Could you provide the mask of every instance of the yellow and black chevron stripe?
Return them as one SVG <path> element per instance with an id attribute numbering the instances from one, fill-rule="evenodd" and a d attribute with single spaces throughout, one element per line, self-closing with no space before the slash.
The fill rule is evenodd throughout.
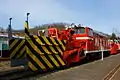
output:
<path id="1" fill-rule="evenodd" d="M 62 68 L 64 65 L 65 67 L 65 64 L 62 58 L 62 54 L 65 49 L 65 41 L 56 40 L 50 37 L 38 36 L 28 36 L 26 37 L 30 37 L 26 39 L 26 40 L 27 56 L 29 61 L 28 64 L 29 68 L 33 70 L 31 71 L 42 70 L 49 70 L 53 69 Z"/>
<path id="2" fill-rule="evenodd" d="M 27 57 L 26 56 L 25 42 L 25 40 L 23 39 L 12 39 L 9 41 L 9 45 L 10 57 L 12 59 L 19 59 Z"/>
<path id="3" fill-rule="evenodd" d="M 26 50 L 25 43 L 25 39 L 23 39 L 17 38 L 19 39 L 14 38 L 12 39 L 10 39 L 9 42 L 9 46 L 10 58 L 13 59 L 21 59 L 26 57 Z M 28 21 L 25 21 L 25 35 L 29 35 L 29 28 Z"/>
<path id="4" fill-rule="evenodd" d="M 28 60 L 28 64 L 29 68 L 33 71 L 44 71 L 44 70 L 46 71 L 56 69 L 61 68 L 65 66 L 65 63 L 62 58 L 63 52 L 65 49 L 65 41 L 60 41 L 62 40 L 51 38 L 53 37 L 38 36 L 34 36 L 30 35 L 29 31 L 29 27 L 28 22 L 25 22 L 26 26 L 25 24 L 25 37 L 26 51 Z"/>

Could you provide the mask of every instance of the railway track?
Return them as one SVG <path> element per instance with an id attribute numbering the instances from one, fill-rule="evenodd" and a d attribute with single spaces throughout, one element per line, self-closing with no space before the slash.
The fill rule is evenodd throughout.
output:
<path id="1" fill-rule="evenodd" d="M 28 70 L 24 69 L 15 69 L 17 70 L 12 70 L 1 72 L 0 73 L 0 80 L 13 80 L 20 79 L 24 77 L 28 77 L 35 74 L 35 73 L 32 72 Z"/>
<path id="2" fill-rule="evenodd" d="M 7 70 L 7 71 L 2 71 L 2 72 L 0 72 L 0 80 L 16 80 L 16 79 L 23 79 L 23 78 L 27 78 L 27 77 L 35 76 L 36 75 L 44 76 L 51 73 L 53 73 L 58 71 L 61 71 L 61 70 L 51 71 L 52 72 L 42 73 L 42 74 L 39 73 L 39 74 L 38 73 L 34 73 L 30 71 L 23 68 L 17 68 L 13 70 L 13 69 L 10 70 L 9 71 Z M 120 65 L 116 66 L 114 69 L 107 74 L 108 75 L 103 78 L 103 80 L 111 80 L 113 76 L 116 74 L 116 73 L 120 69 Z M 72 67 L 78 66 L 78 65 L 71 66 Z M 79 65 L 85 64 L 85 63 L 79 64 Z M 68 69 L 68 68 L 62 69 L 65 70 Z M 69 68 L 70 68 L 70 67 Z"/>
<path id="3" fill-rule="evenodd" d="M 120 65 L 116 65 L 118 66 L 116 67 L 107 74 L 103 79 L 104 80 L 112 80 L 112 79 L 115 75 L 120 69 Z"/>
<path id="4" fill-rule="evenodd" d="M 50 71 L 51 72 L 33 72 L 29 70 L 22 68 L 18 68 L 5 71 L 1 71 L 0 74 L 0 80 L 11 80 L 22 79 L 34 76 L 39 75 L 42 77 L 43 76 L 45 76 L 52 73 L 57 72 L 64 70 L 66 70 L 73 67 L 77 66 L 76 64 L 75 66 L 67 67 L 63 69 Z"/>
<path id="5" fill-rule="evenodd" d="M 1 56 L 0 61 L 9 61 L 11 59 L 9 58 L 2 58 Z"/>
<path id="6" fill-rule="evenodd" d="M 20 69 L 15 71 L 9 72 L 11 71 L 1 74 L 0 75 L 0 80 L 12 80 L 21 79 L 19 80 L 23 79 L 24 80 L 26 78 L 32 77 L 38 75 L 42 76 L 40 77 L 45 76 L 52 73 L 59 71 L 60 70 L 56 70 L 49 72 L 45 73 L 47 72 L 33 72 L 29 70 L 22 69 L 21 71 Z"/>

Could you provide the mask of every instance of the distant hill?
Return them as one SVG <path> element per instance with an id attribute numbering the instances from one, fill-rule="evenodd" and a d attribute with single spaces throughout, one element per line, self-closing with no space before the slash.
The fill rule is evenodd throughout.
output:
<path id="1" fill-rule="evenodd" d="M 47 30 L 49 26 L 55 27 L 59 29 L 60 30 L 64 29 L 65 27 L 65 25 L 71 25 L 67 23 L 61 23 L 63 22 L 59 23 L 56 23 L 46 24 L 35 26 L 34 28 L 30 28 L 30 32 L 31 34 L 35 34 L 36 35 L 39 29 L 40 30 Z M 21 36 L 24 36 L 25 31 L 23 30 L 13 30 L 15 29 L 12 30 L 14 34 L 17 34 Z M 106 36 L 110 38 L 115 38 L 116 36 L 117 35 L 113 35 L 113 33 L 110 35 L 109 35 L 105 33 L 94 30 L 96 32 L 102 35 Z M 0 28 L 0 30 L 3 30 L 3 28 Z"/>
<path id="2" fill-rule="evenodd" d="M 63 26 L 67 25 L 71 25 L 67 23 L 61 23 L 63 22 L 59 23 L 56 23 L 46 24 L 35 26 L 34 28 L 30 28 L 30 33 L 33 34 L 37 34 L 37 31 L 40 30 L 47 30 L 49 26 L 55 27 L 59 29 L 60 30 L 64 29 L 65 27 Z M 24 32 L 25 34 L 24 30 L 13 30 L 13 32 L 17 34 L 17 32 L 20 36 L 24 36 Z"/>

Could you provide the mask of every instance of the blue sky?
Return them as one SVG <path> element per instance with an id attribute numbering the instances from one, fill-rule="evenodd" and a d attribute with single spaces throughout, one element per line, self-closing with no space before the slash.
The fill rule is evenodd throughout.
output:
<path id="1" fill-rule="evenodd" d="M 98 31 L 101 31 L 105 33 L 109 33 L 109 34 L 113 32 L 113 30 L 117 32 L 117 31 L 120 32 L 120 0 L 0 0 L 0 26 L 7 28 L 9 22 L 9 18 L 11 17 L 13 18 L 12 23 L 12 27 L 15 29 L 23 29 L 24 27 L 24 22 L 26 19 L 26 13 L 29 12 L 30 12 L 29 20 L 31 28 L 37 25 L 38 25 L 55 22 L 63 22 L 81 24 L 92 28 Z"/>

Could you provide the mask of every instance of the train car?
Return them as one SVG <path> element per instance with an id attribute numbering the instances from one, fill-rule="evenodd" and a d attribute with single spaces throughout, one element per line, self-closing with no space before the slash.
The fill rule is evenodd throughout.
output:
<path id="1" fill-rule="evenodd" d="M 116 54 L 120 52 L 120 43 L 118 39 L 111 39 L 113 40 L 109 40 L 110 48 L 110 54 L 112 55 Z"/>
<path id="2" fill-rule="evenodd" d="M 108 41 L 108 37 L 105 35 L 98 33 L 100 32 L 95 31 L 88 27 L 81 27 L 77 29 L 77 33 L 75 30 L 75 34 L 73 36 L 76 40 L 76 42 L 77 40 L 79 44 L 78 45 L 82 42 L 83 44 L 84 42 L 84 47 L 83 47 L 85 51 L 85 53 L 89 53 L 100 52 L 103 47 L 104 50 L 108 50 L 109 48 Z"/>
<path id="3" fill-rule="evenodd" d="M 10 58 L 9 47 L 9 42 L 8 35 L 6 34 L 0 34 L 0 57 L 3 58 Z M 13 35 L 13 38 L 24 38 L 22 37 L 21 37 Z"/>
<path id="4" fill-rule="evenodd" d="M 25 39 L 17 41 L 21 43 L 11 44 L 14 42 L 16 42 L 16 39 L 12 40 L 10 40 L 10 52 L 12 53 L 11 58 L 11 62 L 12 66 L 21 65 L 26 66 L 27 65 L 29 69 L 30 69 L 33 71 L 44 71 L 55 70 L 61 68 L 63 68 L 67 66 L 71 66 L 72 63 L 78 63 L 82 61 L 83 60 L 90 60 L 94 59 L 99 58 L 101 57 L 101 53 L 108 54 L 108 53 L 110 50 L 110 46 L 108 40 L 109 39 L 107 35 L 103 33 L 96 31 L 88 27 L 77 26 L 67 27 L 66 28 L 62 30 L 58 30 L 58 29 L 53 27 L 49 27 L 48 30 L 38 30 L 38 34 L 34 35 L 34 34 L 31 35 L 29 31 L 28 21 L 27 23 L 26 21 L 25 30 Z M 15 49 L 16 49 L 16 51 L 12 51 Z M 16 47 L 11 47 L 14 46 Z"/>
<path id="5" fill-rule="evenodd" d="M 10 55 L 8 50 L 9 48 L 8 39 L 6 35 L 0 35 L 0 57 L 4 58 L 8 58 Z"/>
<path id="6" fill-rule="evenodd" d="M 52 36 L 55 38 L 58 38 L 62 40 L 65 39 L 63 40 L 67 40 L 66 48 L 66 52 L 65 50 L 63 57 L 65 60 L 66 61 L 69 63 L 78 62 L 83 59 L 86 58 L 89 60 L 101 55 L 101 52 L 108 52 L 110 48 L 109 44 L 108 43 L 108 37 L 107 35 L 97 31 L 95 31 L 92 29 L 88 27 L 80 27 L 82 26 L 78 27 L 77 26 L 70 28 L 70 27 L 65 30 L 61 30 L 60 32 L 57 28 L 50 28 L 48 29 L 48 33 L 49 37 L 53 37 Z"/>

